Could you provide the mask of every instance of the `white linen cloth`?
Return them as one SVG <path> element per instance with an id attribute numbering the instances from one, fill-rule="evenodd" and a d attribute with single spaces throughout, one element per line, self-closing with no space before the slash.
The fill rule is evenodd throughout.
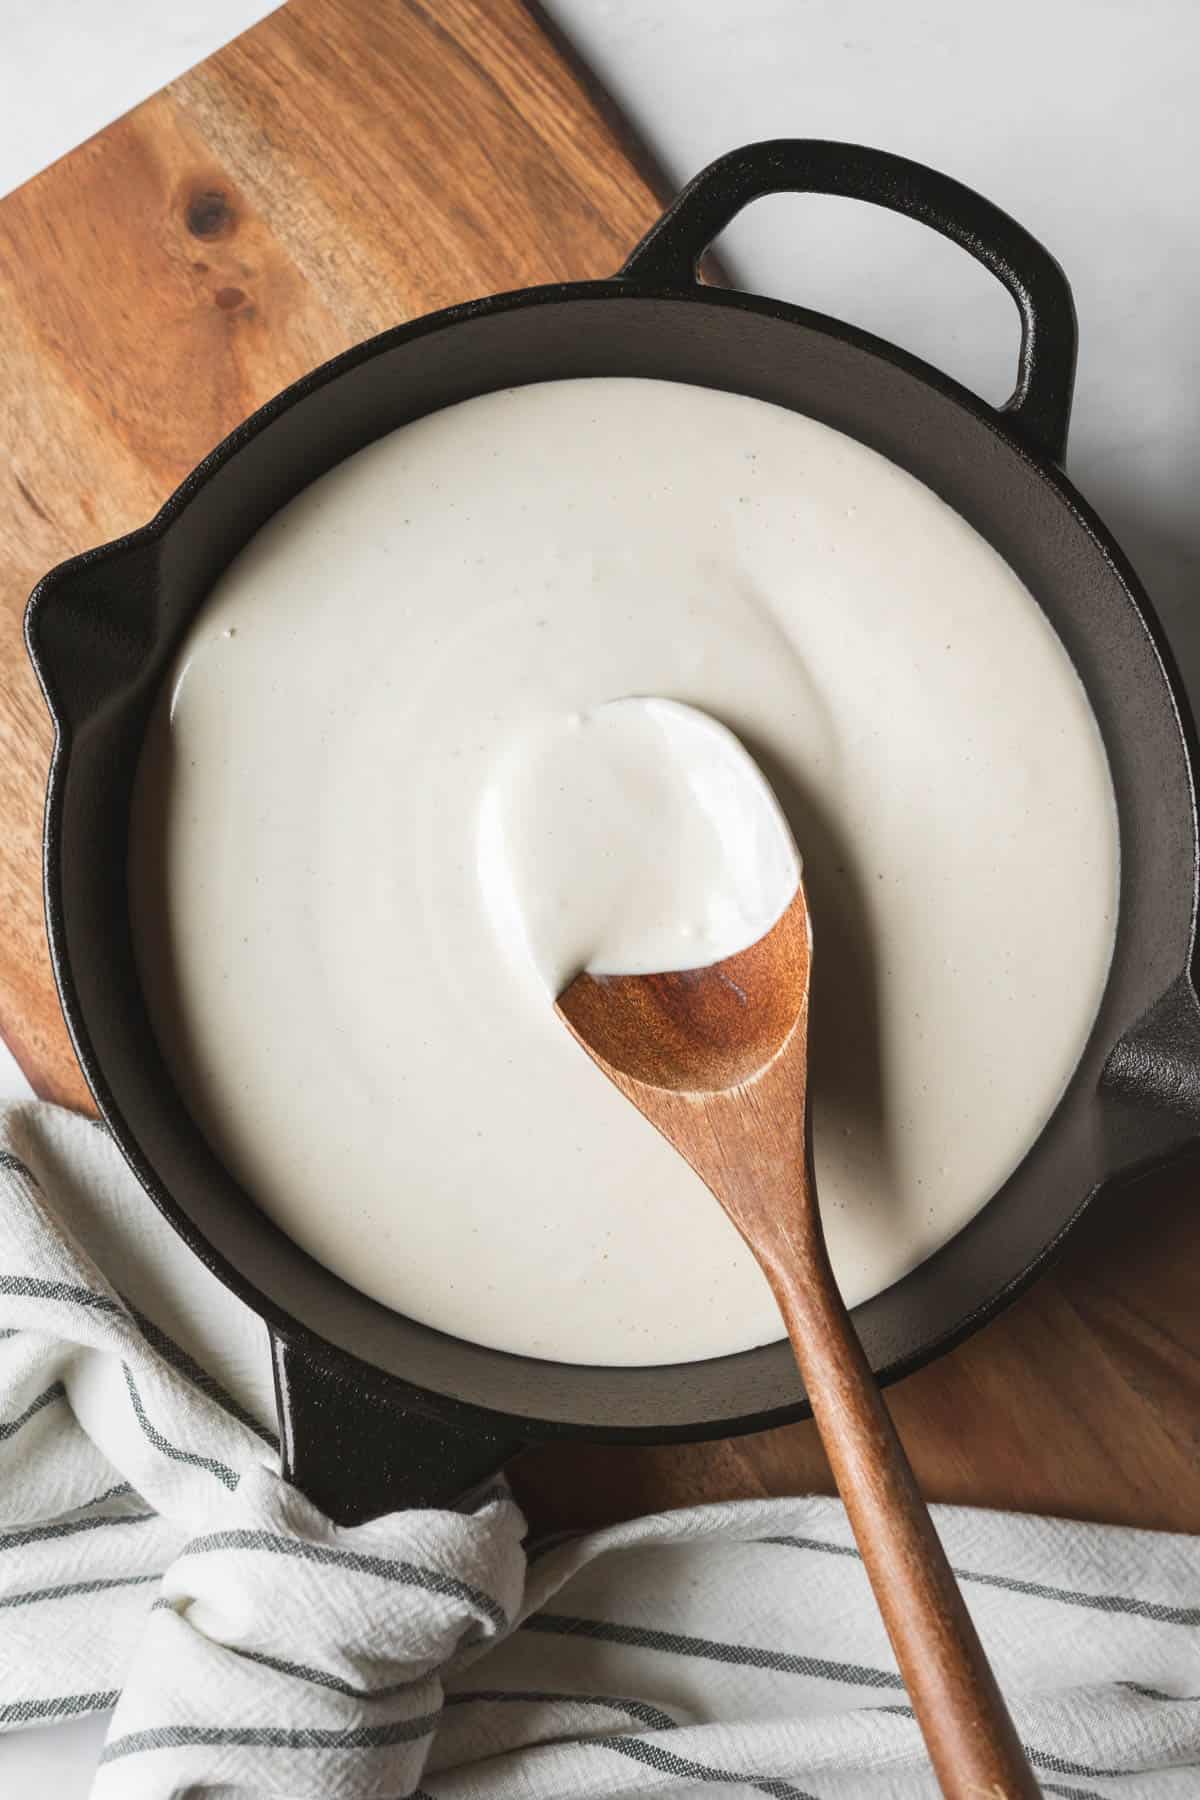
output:
<path id="1" fill-rule="evenodd" d="M 294 1800 L 565 1800 L 769 1795 L 775 1800 L 931 1800 L 937 1791 L 840 1505 L 824 1497 L 703 1507 L 527 1550 L 521 1514 L 501 1482 L 457 1510 L 399 1513 L 353 1529 L 337 1528 L 280 1479 L 263 1393 L 260 1323 L 188 1258 L 189 1279 L 204 1283 L 202 1322 L 179 1306 L 179 1248 L 100 1128 L 54 1108 L 20 1104 L 0 1114 L 0 1724 L 15 1728 L 115 1706 L 95 1800 L 287 1796 Z M 1200 1795 L 1200 1543 L 1188 1537 L 940 1507 L 934 1515 L 1045 1791 L 1072 1800 Z"/>

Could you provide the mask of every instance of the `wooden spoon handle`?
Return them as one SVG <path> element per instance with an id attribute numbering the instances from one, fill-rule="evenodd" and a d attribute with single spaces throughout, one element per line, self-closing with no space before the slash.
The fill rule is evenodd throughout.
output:
<path id="1" fill-rule="evenodd" d="M 832 1275 L 821 1226 L 807 1128 L 807 1028 L 811 931 L 803 884 L 777 924 L 753 946 L 708 968 L 640 977 L 577 977 L 557 1000 L 558 1013 L 612 1081 L 690 1163 L 738 1229 L 771 1283 L 796 1354 L 826 1450 L 946 1800 L 1037 1800 L 1037 1785 Z"/>
<path id="2" fill-rule="evenodd" d="M 1039 1789 L 887 1409 L 835 1283 L 823 1254 L 767 1268 L 813 1408 L 815 1419 L 937 1776 L 947 1800 L 1037 1800 Z"/>

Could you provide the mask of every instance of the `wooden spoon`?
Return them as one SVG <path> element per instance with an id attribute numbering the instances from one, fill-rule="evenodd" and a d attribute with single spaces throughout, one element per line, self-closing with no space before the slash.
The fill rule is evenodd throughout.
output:
<path id="1" fill-rule="evenodd" d="M 600 1068 L 685 1158 L 707 1184 L 756 1257 L 777 1299 L 829 1460 L 943 1793 L 952 1800 L 1034 1800 L 1039 1790 L 835 1281 L 824 1240 L 811 1161 L 807 1108 L 807 1035 L 812 937 L 803 884 L 777 924 L 752 947 L 703 969 L 643 976 L 577 976 L 559 997 L 557 1011 Z"/>

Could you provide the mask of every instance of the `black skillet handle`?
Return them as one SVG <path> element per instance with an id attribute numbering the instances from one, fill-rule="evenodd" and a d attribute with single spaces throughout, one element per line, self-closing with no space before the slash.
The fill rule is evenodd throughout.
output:
<path id="1" fill-rule="evenodd" d="M 1021 342 L 1017 386 L 1003 409 L 1012 428 L 1032 449 L 1057 462 L 1063 459 L 1068 431 L 1077 351 L 1077 328 L 1071 289 L 1059 265 L 1031 234 L 991 202 L 946 175 L 902 157 L 868 147 L 821 140 L 778 139 L 744 147 L 719 158 L 690 182 L 626 261 L 620 277 L 657 288 L 694 285 L 701 255 L 743 208 L 758 198 L 780 192 L 811 192 L 858 199 L 916 218 L 963 247 L 996 275 L 1015 300 L 1021 316 Z"/>
<path id="2" fill-rule="evenodd" d="M 448 1506 L 497 1471 L 522 1445 L 515 1434 L 507 1434 L 502 1421 L 397 1383 L 362 1364 L 334 1367 L 270 1332 L 282 1451 L 282 1474 L 334 1522 L 350 1526 L 397 1510 Z"/>
<path id="3" fill-rule="evenodd" d="M 1106 1124 L 1108 1165 L 1114 1170 L 1195 1150 L 1200 1144 L 1200 1003 L 1195 970 L 1188 970 L 1123 1034 L 1108 1056 L 1101 1080 L 1101 1093 L 1110 1103 Z"/>

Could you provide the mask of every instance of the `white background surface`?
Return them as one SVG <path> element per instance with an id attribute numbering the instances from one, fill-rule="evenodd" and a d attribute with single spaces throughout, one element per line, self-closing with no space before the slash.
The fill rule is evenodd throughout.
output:
<path id="1" fill-rule="evenodd" d="M 1200 109 L 1194 102 L 1200 11 L 1185 0 L 1018 0 L 990 8 L 950 0 L 553 0 L 552 11 L 678 181 L 735 144 L 772 135 L 832 136 L 878 144 L 945 168 L 1011 211 L 1050 246 L 1072 277 L 1081 322 L 1081 356 L 1069 469 L 1128 549 L 1171 629 L 1188 671 L 1200 665 L 1195 583 L 1200 552 L 1200 357 L 1195 326 L 1200 284 L 1194 172 L 1200 165 Z M 839 201 L 783 198 L 761 203 L 729 235 L 726 251 L 740 282 L 841 315 L 905 344 L 996 400 L 1005 396 L 1015 367 L 1016 317 L 1010 301 L 979 267 L 921 227 Z M 271 9 L 257 0 L 47 0 L 22 8 L 0 2 L 0 194 L 13 187 Z M 0 1790 L 7 1800 L 74 1800 L 85 1793 L 104 1730 L 99 1720 L 0 1741 Z M 0 1051 L 0 1095 L 22 1091 L 10 1059 Z"/>

